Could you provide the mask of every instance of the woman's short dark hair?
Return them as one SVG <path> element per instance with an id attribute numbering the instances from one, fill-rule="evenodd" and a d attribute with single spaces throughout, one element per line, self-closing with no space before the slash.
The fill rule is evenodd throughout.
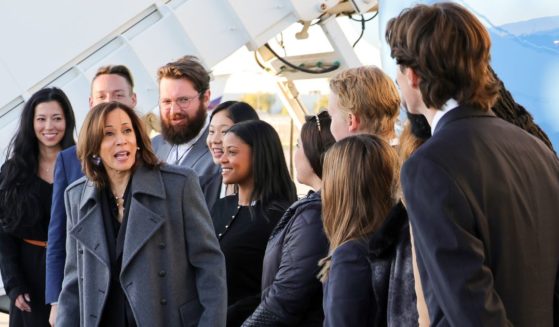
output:
<path id="1" fill-rule="evenodd" d="M 218 112 L 225 111 L 228 118 L 232 120 L 235 124 L 243 121 L 254 120 L 259 120 L 259 116 L 253 107 L 247 103 L 240 101 L 226 101 L 219 104 L 211 113 L 210 118 L 210 122 Z"/>
<path id="2" fill-rule="evenodd" d="M 94 158 L 99 156 L 101 144 L 104 137 L 104 126 L 107 115 L 114 110 L 121 109 L 127 114 L 131 121 L 136 138 L 137 145 L 140 149 L 138 150 L 136 159 L 140 161 L 146 166 L 152 169 L 161 163 L 154 153 L 152 148 L 151 141 L 145 129 L 143 122 L 137 115 L 133 109 L 119 102 L 113 101 L 112 102 L 102 103 L 97 105 L 91 109 L 86 117 L 79 135 L 77 150 L 77 154 L 81 162 L 84 173 L 98 188 L 104 187 L 108 182 L 108 176 L 103 164 L 97 164 Z"/>
<path id="3" fill-rule="evenodd" d="M 330 131 L 331 118 L 327 111 L 322 111 L 319 114 L 305 117 L 306 122 L 302 125 L 300 140 L 302 144 L 305 156 L 306 156 L 315 174 L 320 178 L 322 178 L 322 170 L 324 155 L 329 148 L 336 142 Z"/>
<path id="4" fill-rule="evenodd" d="M 36 108 L 41 103 L 56 101 L 63 110 L 65 121 L 65 133 L 60 143 L 61 149 L 65 149 L 75 144 L 73 133 L 75 129 L 75 118 L 71 104 L 66 95 L 61 89 L 54 87 L 42 89 L 33 94 L 25 104 L 21 116 L 18 129 L 7 148 L 7 162 L 2 166 L 0 189 L 0 207 L 2 211 L 0 215 L 0 222 L 5 231 L 9 231 L 21 222 L 21 218 L 33 222 L 37 212 L 36 208 L 40 205 L 37 198 L 33 197 L 28 190 L 34 177 L 38 173 L 39 161 L 39 142 L 34 131 L 34 119 Z"/>
<path id="5" fill-rule="evenodd" d="M 233 125 L 228 132 L 233 134 L 240 138 L 243 142 L 250 146 L 252 157 L 252 175 L 254 183 L 254 188 L 250 200 L 252 201 L 256 200 L 268 203 L 275 200 L 280 201 L 282 200 L 292 202 L 296 200 L 296 192 L 295 187 L 290 177 L 279 136 L 275 129 L 265 121 L 257 120 L 250 120 Z"/>

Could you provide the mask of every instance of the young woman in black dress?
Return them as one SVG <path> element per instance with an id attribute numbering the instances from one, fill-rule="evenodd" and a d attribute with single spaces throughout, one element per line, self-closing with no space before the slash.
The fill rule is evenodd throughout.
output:
<path id="1" fill-rule="evenodd" d="M 212 216 L 226 263 L 228 295 L 228 307 L 227 326 L 239 326 L 252 313 L 260 301 L 263 258 L 269 236 L 284 212 L 296 198 L 295 187 L 289 175 L 279 136 L 272 126 L 263 121 L 247 121 L 236 124 L 229 129 L 223 140 L 223 154 L 220 159 L 224 184 L 238 184 L 238 193 L 218 200 L 212 209 Z"/>
<path id="2" fill-rule="evenodd" d="M 74 144 L 73 133 L 75 126 L 74 114 L 70 102 L 62 90 L 53 87 L 43 89 L 34 94 L 26 103 L 21 116 L 19 127 L 8 148 L 7 159 L 0 171 L 0 266 L 5 289 L 10 299 L 10 326 L 49 326 L 50 305 L 45 305 L 45 260 L 47 241 L 47 234 L 50 215 L 54 166 L 57 153 Z"/>

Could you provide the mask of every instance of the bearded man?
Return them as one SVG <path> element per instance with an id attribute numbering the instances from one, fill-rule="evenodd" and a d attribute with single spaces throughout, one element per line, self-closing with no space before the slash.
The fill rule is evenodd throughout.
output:
<path id="1" fill-rule="evenodd" d="M 206 145 L 209 121 L 207 113 L 207 108 L 210 98 L 210 92 L 209 85 L 210 77 L 208 72 L 195 56 L 185 56 L 175 61 L 167 64 L 158 70 L 159 89 L 160 99 L 159 104 L 162 127 L 162 132 L 152 140 L 154 149 L 158 157 L 169 164 L 178 165 L 193 169 L 199 177 L 201 187 L 210 210 L 218 197 L 221 184 L 220 167 L 214 164 L 211 154 Z"/>

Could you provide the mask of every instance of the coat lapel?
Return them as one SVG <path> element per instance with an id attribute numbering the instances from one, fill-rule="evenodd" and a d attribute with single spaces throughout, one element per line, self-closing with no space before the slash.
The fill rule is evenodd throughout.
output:
<path id="1" fill-rule="evenodd" d="M 153 197 L 165 199 L 165 190 L 159 169 L 152 170 L 140 165 L 134 174 L 131 187 L 132 197 L 129 211 L 123 250 L 122 271 L 124 271 L 134 257 L 142 247 L 150 240 L 153 235 L 164 223 L 164 218 L 160 215 L 154 212 L 142 203 L 142 198 L 147 197 Z"/>
<path id="2" fill-rule="evenodd" d="M 193 169 L 194 165 L 203 157 L 205 153 L 209 151 L 206 144 L 206 140 L 209 132 L 209 127 L 206 127 L 204 131 L 198 140 L 194 144 L 191 150 L 187 155 L 185 159 L 180 165 Z"/>
<path id="3" fill-rule="evenodd" d="M 172 148 L 172 145 L 165 140 L 162 135 L 160 135 L 161 139 L 160 145 L 157 147 L 156 151 L 156 155 L 161 161 L 166 162 L 167 159 Z"/>
<path id="4" fill-rule="evenodd" d="M 99 194 L 94 186 L 91 182 L 87 181 L 84 186 L 79 209 L 80 213 L 86 212 L 83 216 L 73 228 L 70 232 L 70 234 L 100 261 L 110 268 L 110 260 L 104 225 L 102 218 L 102 212 L 99 199 Z"/>

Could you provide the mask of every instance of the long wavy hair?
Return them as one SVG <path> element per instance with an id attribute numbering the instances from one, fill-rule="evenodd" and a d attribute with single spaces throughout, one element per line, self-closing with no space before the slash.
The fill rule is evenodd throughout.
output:
<path id="1" fill-rule="evenodd" d="M 273 127 L 264 121 L 258 120 L 252 120 L 235 124 L 229 129 L 228 133 L 232 133 L 238 137 L 251 148 L 252 158 L 252 172 L 254 184 L 254 188 L 251 194 L 250 201 L 260 201 L 265 204 L 276 202 L 289 202 L 289 204 L 296 200 L 296 191 L 294 183 L 291 181 L 279 136 Z"/>
<path id="2" fill-rule="evenodd" d="M 40 205 L 39 201 L 30 190 L 34 177 L 38 174 L 39 156 L 39 143 L 34 130 L 34 123 L 35 109 L 39 104 L 52 101 L 56 101 L 62 108 L 66 123 L 64 135 L 60 143 L 62 150 L 75 144 L 73 136 L 75 128 L 75 119 L 73 109 L 67 96 L 63 91 L 55 87 L 40 89 L 27 101 L 22 112 L 17 132 L 13 137 L 7 149 L 7 159 L 0 172 L 0 226 L 3 230 L 8 232 L 12 231 L 18 226 L 30 225 L 39 218 L 37 209 Z"/>
<path id="3" fill-rule="evenodd" d="M 348 241 L 367 237 L 376 231 L 383 223 L 390 210 L 398 202 L 399 168 L 399 160 L 396 151 L 385 141 L 378 136 L 363 134 L 345 138 L 334 144 L 326 154 L 324 161 L 322 195 L 322 212 L 324 231 L 330 243 L 330 255 L 320 261 L 323 266 L 320 278 L 325 281 L 328 274 L 330 256 L 339 246 Z"/>

